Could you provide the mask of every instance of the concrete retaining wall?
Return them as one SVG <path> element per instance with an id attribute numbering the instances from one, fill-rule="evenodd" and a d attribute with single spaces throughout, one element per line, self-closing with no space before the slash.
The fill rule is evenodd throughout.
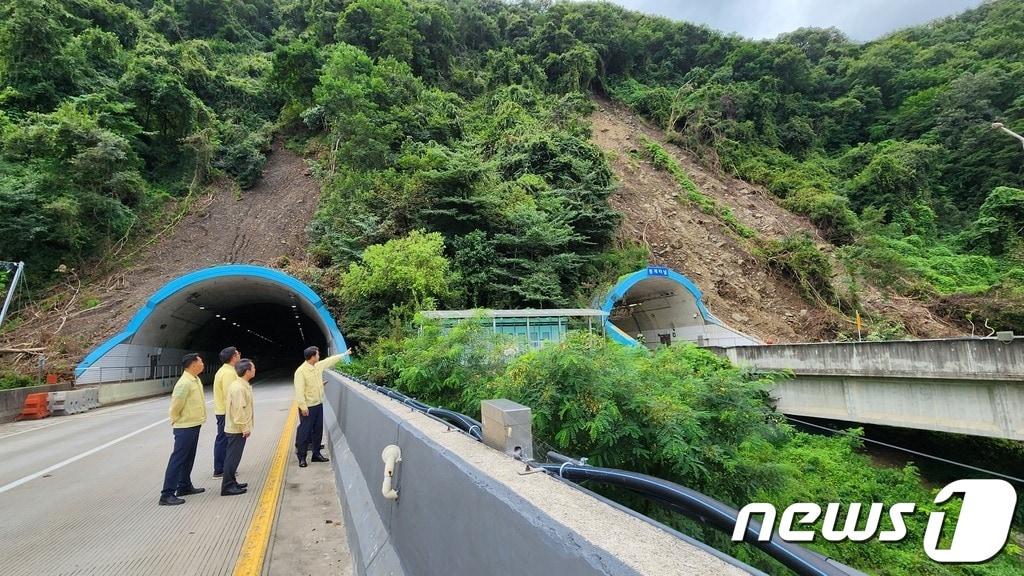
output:
<path id="1" fill-rule="evenodd" d="M 30 394 L 39 393 L 47 393 L 51 392 L 72 389 L 71 383 L 60 383 L 58 384 L 37 386 L 4 390 L 0 391 L 0 423 L 13 421 L 21 411 L 24 405 L 26 397 Z"/>
<path id="2" fill-rule="evenodd" d="M 1024 380 L 1024 336 L 1007 342 L 991 339 L 954 339 L 909 341 L 790 344 L 728 348 L 721 350 L 734 364 L 750 366 L 767 370 L 790 369 L 799 375 L 871 376 L 951 379 Z"/>
<path id="3" fill-rule="evenodd" d="M 670 533 L 541 473 L 522 475 L 524 465 L 420 413 L 328 372 L 325 402 L 325 417 L 356 575 L 417 575 L 554 573 L 563 576 L 604 575 L 747 574 L 751 571 L 737 562 L 680 539 Z M 386 500 L 380 492 L 383 479 L 382 449 L 396 443 L 403 453 L 396 475 L 397 501 Z"/>
<path id="4" fill-rule="evenodd" d="M 99 390 L 99 400 L 101 405 L 105 405 L 164 394 L 169 394 L 178 380 L 177 376 L 169 378 L 112 383 L 105 383 L 97 386 Z"/>

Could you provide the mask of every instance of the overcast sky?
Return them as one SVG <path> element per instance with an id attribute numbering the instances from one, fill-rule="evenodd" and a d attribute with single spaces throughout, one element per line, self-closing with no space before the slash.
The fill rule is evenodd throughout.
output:
<path id="1" fill-rule="evenodd" d="M 854 40 L 863 41 L 871 40 L 897 29 L 958 13 L 980 4 L 982 0 L 611 0 L 617 4 L 646 13 L 662 15 L 673 19 L 705 24 L 712 28 L 726 32 L 735 32 L 745 37 L 757 39 L 768 38 L 803 27 L 837 27 Z"/>

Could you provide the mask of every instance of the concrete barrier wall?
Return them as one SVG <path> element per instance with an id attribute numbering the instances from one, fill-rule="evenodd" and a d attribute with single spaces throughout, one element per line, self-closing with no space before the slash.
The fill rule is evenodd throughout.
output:
<path id="1" fill-rule="evenodd" d="M 105 405 L 170 393 L 179 377 L 170 378 L 113 383 L 105 383 L 97 386 L 99 393 L 99 401 L 101 405 Z"/>
<path id="2" fill-rule="evenodd" d="M 325 401 L 325 417 L 356 575 L 386 575 L 447 576 L 453 574 L 495 574 L 550 573 L 566 576 L 600 575 L 747 574 L 753 571 L 738 562 L 685 541 L 649 523 L 541 473 L 523 475 L 524 465 L 430 418 L 329 372 Z M 382 449 L 395 443 L 402 451 L 395 481 L 399 496 L 397 501 L 386 500 L 381 493 L 383 475 Z"/>
<path id="3" fill-rule="evenodd" d="M 72 388 L 71 383 L 61 383 L 57 384 L 37 386 L 4 390 L 0 391 L 0 423 L 13 421 L 20 413 L 24 405 L 26 397 L 30 394 L 39 393 L 47 393 L 57 391 L 68 390 Z"/>
<path id="4" fill-rule="evenodd" d="M 957 379 L 1024 380 L 1024 336 L 1008 341 L 1001 341 L 994 339 L 954 339 L 909 341 L 790 344 L 728 348 L 721 350 L 733 363 L 768 370 L 790 369 L 799 375 L 871 376 Z"/>

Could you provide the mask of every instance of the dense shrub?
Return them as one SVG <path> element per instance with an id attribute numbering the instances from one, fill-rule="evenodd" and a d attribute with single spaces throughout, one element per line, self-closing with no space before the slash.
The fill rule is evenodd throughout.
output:
<path id="1" fill-rule="evenodd" d="M 780 240 L 769 240 L 764 242 L 759 252 L 770 268 L 794 281 L 809 300 L 829 304 L 835 302 L 836 296 L 832 281 L 833 271 L 832 265 L 827 255 L 822 252 L 810 235 L 800 232 L 785 237 Z"/>
<path id="2" fill-rule="evenodd" d="M 428 321 L 409 337 L 384 339 L 352 368 L 420 399 L 477 416 L 481 399 L 506 398 L 532 407 L 536 454 L 552 448 L 570 456 L 587 456 L 591 464 L 633 470 L 678 482 L 740 507 L 749 502 L 772 502 L 780 510 L 795 502 L 916 502 L 919 512 L 906 518 L 909 536 L 900 543 L 815 541 L 808 546 L 868 573 L 903 574 L 1013 574 L 1021 561 L 1020 548 L 1012 544 L 993 562 L 968 568 L 932 563 L 919 551 L 928 511 L 934 510 L 932 491 L 922 486 L 916 467 L 876 468 L 860 450 L 859 429 L 849 436 L 825 437 L 795 432 L 770 405 L 766 391 L 778 375 L 753 375 L 732 367 L 727 360 L 688 344 L 678 344 L 649 353 L 646 349 L 622 347 L 592 334 L 571 333 L 568 339 L 519 356 L 514 341 L 491 334 L 484 321 L 466 321 L 446 330 Z M 757 551 L 731 543 L 726 536 L 625 492 L 592 484 L 588 486 L 777 575 L 788 572 Z M 884 518 L 880 529 L 890 529 L 889 519 Z"/>

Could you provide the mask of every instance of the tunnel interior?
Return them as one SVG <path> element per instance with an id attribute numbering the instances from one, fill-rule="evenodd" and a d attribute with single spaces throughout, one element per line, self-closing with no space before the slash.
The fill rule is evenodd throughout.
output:
<path id="1" fill-rule="evenodd" d="M 693 341 L 703 334 L 706 321 L 697 305 L 695 296 L 677 282 L 668 278 L 658 277 L 651 277 L 639 281 L 629 288 L 614 305 L 609 316 L 609 321 L 627 335 L 653 349 L 661 345 L 667 345 L 679 340 L 688 340 Z"/>
<path id="2" fill-rule="evenodd" d="M 260 267 L 235 265 L 213 268 L 191 274 L 171 282 L 155 294 L 124 331 L 96 349 L 76 369 L 76 380 L 80 382 L 106 382 L 130 379 L 155 378 L 180 373 L 180 357 L 187 352 L 200 352 L 210 374 L 220 366 L 217 352 L 228 346 L 236 346 L 244 357 L 255 360 L 258 373 L 292 370 L 303 360 L 302 350 L 311 345 L 319 346 L 323 356 L 346 349 L 344 340 L 320 298 L 301 282 L 280 272 Z"/>
<path id="3" fill-rule="evenodd" d="M 272 281 L 262 279 L 222 277 L 193 285 L 171 296 L 157 306 L 127 343 L 142 346 L 183 350 L 202 351 L 207 364 L 212 363 L 207 354 L 215 355 L 226 346 L 236 346 L 245 357 L 253 359 L 263 371 L 301 362 L 301 350 L 314 344 L 326 352 L 328 348 L 327 330 L 309 302 L 299 297 L 286 287 Z"/>

